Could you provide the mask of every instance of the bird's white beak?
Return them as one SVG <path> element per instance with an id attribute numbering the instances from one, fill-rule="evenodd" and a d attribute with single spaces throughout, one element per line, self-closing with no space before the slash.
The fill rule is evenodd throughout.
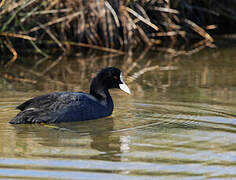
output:
<path id="1" fill-rule="evenodd" d="M 122 71 L 120 75 L 120 80 L 122 83 L 123 84 L 119 84 L 120 89 L 129 94 L 131 94 L 130 90 L 123 80 Z"/>

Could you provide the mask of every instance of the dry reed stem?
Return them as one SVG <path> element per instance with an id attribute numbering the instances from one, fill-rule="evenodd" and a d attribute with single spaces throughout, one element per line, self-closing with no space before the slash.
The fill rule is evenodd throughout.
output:
<path id="1" fill-rule="evenodd" d="M 158 39 L 157 40 L 153 39 L 151 39 L 152 44 L 154 44 L 158 45 L 162 44 L 162 41 Z"/>
<path id="2" fill-rule="evenodd" d="M 139 31 L 140 34 L 143 39 L 141 39 L 145 42 L 147 42 L 145 43 L 149 46 L 152 46 L 152 42 L 145 33 L 142 28 L 141 29 L 138 25 L 136 26 L 138 31 Z"/>
<path id="3" fill-rule="evenodd" d="M 142 7 L 138 4 L 136 4 L 136 6 L 142 13 L 145 18 L 149 21 L 150 21 L 150 19 L 147 14 L 143 7 Z"/>
<path id="4" fill-rule="evenodd" d="M 16 8 L 22 5 L 25 1 L 26 0 L 22 0 L 17 3 L 11 4 L 12 5 L 5 8 L 0 12 L 0 16 L 6 13 L 7 12 L 11 12 Z M 5 2 L 5 0 L 2 1 Z"/>
<path id="5" fill-rule="evenodd" d="M 108 47 L 114 47 L 114 42 L 112 38 L 115 36 L 113 32 L 113 29 L 114 31 L 115 27 L 113 27 L 112 17 L 111 16 L 111 12 L 110 14 L 107 10 L 106 12 L 107 16 L 106 14 L 107 19 L 106 17 L 107 21 L 106 19 L 107 26 L 107 30 L 108 38 L 109 41 L 107 42 L 109 43 Z"/>
<path id="6" fill-rule="evenodd" d="M 9 49 L 13 56 L 10 61 L 9 61 L 7 65 L 9 65 L 13 63 L 17 60 L 18 55 L 12 44 L 8 38 L 6 39 L 8 40 L 4 41 L 4 43 L 8 49 Z"/>
<path id="7" fill-rule="evenodd" d="M 47 5 L 46 10 L 53 8 L 60 3 L 60 0 L 52 0 L 48 1 L 50 2 L 48 6 Z"/>
<path id="8" fill-rule="evenodd" d="M 32 15 L 36 15 L 47 14 L 55 14 L 63 12 L 70 12 L 73 10 L 71 8 L 68 8 L 64 9 L 57 9 L 45 10 L 33 12 Z"/>
<path id="9" fill-rule="evenodd" d="M 2 8 L 5 3 L 5 0 L 1 0 L 0 4 L 0 8 Z"/>
<path id="10" fill-rule="evenodd" d="M 55 37 L 57 36 L 54 36 L 52 32 L 51 32 L 49 28 L 46 27 L 39 23 L 39 26 L 47 32 L 47 33 L 54 41 L 64 52 L 66 51 L 64 47 L 63 48 L 63 44 Z"/>
<path id="11" fill-rule="evenodd" d="M 63 22 L 63 21 L 72 19 L 76 17 L 82 13 L 81 11 L 74 13 L 70 15 L 64 16 L 66 17 L 59 18 L 55 20 L 48 22 L 42 25 L 45 27 L 53 25 L 59 23 Z M 35 26 L 37 27 L 32 28 L 29 30 L 24 33 L 27 33 L 34 32 L 42 28 L 39 26 Z"/>
<path id="12" fill-rule="evenodd" d="M 29 35 L 18 34 L 5 32 L 1 32 L 0 35 L 1 36 L 12 37 L 24 39 L 34 41 L 36 41 L 36 38 L 28 36 Z"/>
<path id="13" fill-rule="evenodd" d="M 12 81 L 17 81 L 27 83 L 35 84 L 38 82 L 35 80 L 23 78 L 20 78 L 16 77 L 6 74 L 3 75 L 4 78 L 9 80 Z"/>
<path id="14" fill-rule="evenodd" d="M 179 11 L 174 9 L 159 7 L 151 7 L 150 10 L 157 11 L 159 11 L 173 14 L 179 14 Z"/>
<path id="15" fill-rule="evenodd" d="M 187 19 L 185 19 L 184 22 L 192 27 L 192 29 L 207 40 L 211 42 L 213 42 L 214 41 L 212 37 L 203 29 L 199 26 L 193 22 Z"/>
<path id="16" fill-rule="evenodd" d="M 123 9 L 127 11 L 136 17 L 141 21 L 151 27 L 155 30 L 158 31 L 159 30 L 158 26 L 157 26 L 154 24 L 150 22 L 150 20 L 144 18 L 136 12 L 133 10 L 127 7 L 123 6 L 121 6 L 121 9 Z"/>
<path id="17" fill-rule="evenodd" d="M 122 26 L 126 25 L 126 28 L 123 28 L 123 40 L 120 41 L 123 42 L 123 45 L 125 48 L 128 43 L 128 39 L 126 35 L 127 35 L 128 29 L 130 25 L 128 23 L 128 18 L 125 17 L 128 16 L 129 16 L 127 12 L 125 11 L 121 11 L 121 20 Z"/>
<path id="18" fill-rule="evenodd" d="M 92 44 L 80 43 L 68 41 L 67 41 L 63 43 L 75 46 L 90 48 L 102 51 L 109 52 L 113 53 L 124 54 L 124 52 L 116 49 L 108 48 L 100 46 L 97 46 Z"/>
<path id="19" fill-rule="evenodd" d="M 205 28 L 209 30 L 216 29 L 217 27 L 217 25 L 213 24 L 211 25 L 207 25 Z"/>
<path id="20" fill-rule="evenodd" d="M 153 37 L 157 37 L 155 36 L 159 37 L 166 36 L 171 36 L 182 35 L 182 36 L 186 35 L 186 31 L 167 31 L 169 32 L 164 32 L 152 33 L 151 36 Z"/>
<path id="21" fill-rule="evenodd" d="M 115 22 L 117 27 L 120 27 L 120 24 L 119 19 L 115 11 L 109 3 L 108 1 L 105 1 L 105 4 L 106 6 L 110 11 L 113 16 Z"/>

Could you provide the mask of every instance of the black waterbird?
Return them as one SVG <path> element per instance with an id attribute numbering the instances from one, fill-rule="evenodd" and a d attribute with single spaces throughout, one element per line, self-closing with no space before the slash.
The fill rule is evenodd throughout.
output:
<path id="1" fill-rule="evenodd" d="M 112 114 L 114 105 L 113 104 L 112 98 L 108 90 L 112 88 L 119 88 L 125 92 L 130 94 L 130 90 L 123 80 L 122 73 L 120 70 L 114 67 L 107 67 L 98 72 L 96 76 L 92 80 L 90 86 L 90 93 L 80 92 L 58 92 L 47 94 L 33 98 L 23 103 L 16 108 L 22 110 L 9 122 L 12 124 L 39 123 L 49 123 L 68 122 L 81 121 L 100 118 L 108 116 Z"/>

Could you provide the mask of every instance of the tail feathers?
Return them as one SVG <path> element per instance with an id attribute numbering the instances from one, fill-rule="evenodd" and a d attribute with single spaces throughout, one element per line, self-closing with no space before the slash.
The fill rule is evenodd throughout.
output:
<path id="1" fill-rule="evenodd" d="M 40 112 L 38 111 L 33 110 L 35 109 L 27 109 L 29 110 L 20 111 L 22 112 L 18 113 L 16 117 L 12 119 L 9 123 L 12 124 L 20 124 L 35 123 L 47 122 L 46 123 L 49 121 L 49 117 L 44 114 L 45 115 L 40 114 Z"/>

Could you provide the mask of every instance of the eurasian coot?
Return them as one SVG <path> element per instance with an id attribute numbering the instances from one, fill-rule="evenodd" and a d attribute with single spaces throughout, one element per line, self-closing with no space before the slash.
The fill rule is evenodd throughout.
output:
<path id="1" fill-rule="evenodd" d="M 112 99 L 108 90 L 111 88 L 119 88 L 124 91 L 130 94 L 130 91 L 128 87 L 124 82 L 122 76 L 122 72 L 118 69 L 114 67 L 109 67 L 101 70 L 92 80 L 90 86 L 90 93 L 78 92 L 57 92 L 44 95 L 36 97 L 25 102 L 16 108 L 22 111 L 14 118 L 9 122 L 12 124 L 37 123 L 52 123 L 67 122 L 80 121 L 100 118 L 111 115 L 113 110 L 113 103 Z"/>

